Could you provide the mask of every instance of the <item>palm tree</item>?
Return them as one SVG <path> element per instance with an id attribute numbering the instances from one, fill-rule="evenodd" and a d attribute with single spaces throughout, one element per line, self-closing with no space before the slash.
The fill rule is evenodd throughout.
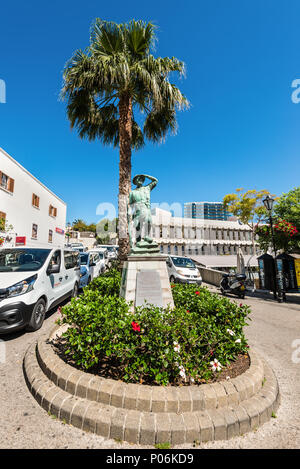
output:
<path id="1" fill-rule="evenodd" d="M 177 72 L 184 75 L 184 63 L 174 58 L 156 58 L 150 53 L 155 41 L 155 26 L 151 23 L 132 20 L 128 23 L 120 24 L 97 19 L 91 28 L 90 45 L 85 51 L 77 50 L 66 65 L 64 71 L 64 85 L 62 91 L 63 98 L 67 100 L 67 113 L 72 128 L 76 128 L 80 137 L 92 140 L 99 139 L 103 143 L 119 146 L 119 197 L 118 201 L 119 215 L 119 251 L 121 260 L 125 259 L 129 250 L 129 243 L 127 223 L 127 208 L 128 198 L 131 187 L 131 152 L 144 146 L 145 138 L 153 142 L 162 142 L 169 131 L 176 134 L 176 110 L 187 108 L 189 104 L 178 88 L 168 80 L 171 72 Z M 135 115 L 138 111 L 144 119 L 137 122 Z"/>

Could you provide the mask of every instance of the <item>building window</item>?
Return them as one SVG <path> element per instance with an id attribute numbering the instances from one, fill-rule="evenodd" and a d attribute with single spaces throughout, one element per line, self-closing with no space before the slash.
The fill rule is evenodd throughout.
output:
<path id="1" fill-rule="evenodd" d="M 53 231 L 51 230 L 49 230 L 48 238 L 48 242 L 51 243 L 52 243 L 53 239 Z"/>
<path id="2" fill-rule="evenodd" d="M 49 207 L 49 215 L 53 217 L 56 217 L 57 215 L 57 208 L 53 207 L 51 204 Z"/>
<path id="3" fill-rule="evenodd" d="M 39 203 L 40 199 L 36 194 L 32 194 L 32 205 L 37 208 L 39 208 Z"/>
<path id="4" fill-rule="evenodd" d="M 168 254 L 171 254 L 171 247 L 172 246 L 168 245 L 167 250 Z"/>
<path id="5" fill-rule="evenodd" d="M 14 192 L 14 179 L 8 176 L 4 173 L 0 171 L 0 187 L 1 187 L 8 191 L 12 193 Z"/>
<path id="6" fill-rule="evenodd" d="M 38 225 L 36 224 L 32 224 L 32 239 L 37 239 Z"/>
<path id="7" fill-rule="evenodd" d="M 178 254 L 178 247 L 176 244 L 174 247 L 174 251 L 177 256 Z"/>

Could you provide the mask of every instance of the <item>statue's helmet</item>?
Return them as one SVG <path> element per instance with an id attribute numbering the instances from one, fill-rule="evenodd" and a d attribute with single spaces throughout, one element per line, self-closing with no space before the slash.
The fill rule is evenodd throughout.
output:
<path id="1" fill-rule="evenodd" d="M 139 174 L 135 176 L 134 177 L 132 181 L 134 185 L 137 185 L 139 183 L 143 184 L 145 180 L 145 176 L 141 174 Z"/>

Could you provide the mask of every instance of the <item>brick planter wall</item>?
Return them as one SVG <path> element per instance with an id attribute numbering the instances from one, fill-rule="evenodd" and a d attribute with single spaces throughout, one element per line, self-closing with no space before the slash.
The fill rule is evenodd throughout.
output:
<path id="1" fill-rule="evenodd" d="M 115 438 L 129 442 L 152 445 L 167 442 L 173 445 L 180 444 L 232 438 L 252 430 L 266 422 L 276 410 L 279 404 L 279 391 L 277 381 L 270 367 L 251 350 L 249 354 L 251 363 L 248 370 L 238 377 L 218 383 L 177 387 L 172 385 L 167 387 L 130 384 L 104 378 L 80 371 L 65 363 L 55 352 L 49 342 L 48 337 L 44 336 L 29 348 L 24 359 L 24 373 L 27 384 L 34 397 L 46 411 L 79 428 L 110 438 Z M 61 331 L 56 327 L 50 336 L 52 338 Z"/>

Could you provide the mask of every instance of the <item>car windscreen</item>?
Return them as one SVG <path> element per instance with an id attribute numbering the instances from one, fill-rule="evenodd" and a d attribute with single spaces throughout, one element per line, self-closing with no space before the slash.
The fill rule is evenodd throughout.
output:
<path id="1" fill-rule="evenodd" d="M 36 271 L 40 269 L 44 264 L 51 250 L 52 249 L 41 249 L 35 248 L 31 249 L 13 248 L 11 249 L 7 248 L 0 250 L 0 272 L 19 272 Z"/>
<path id="2" fill-rule="evenodd" d="M 172 257 L 172 260 L 174 264 L 176 267 L 189 268 L 195 268 L 195 264 L 194 263 L 190 258 L 178 257 Z"/>
<path id="3" fill-rule="evenodd" d="M 87 265 L 88 263 L 88 254 L 80 254 L 80 264 L 83 265 Z"/>

